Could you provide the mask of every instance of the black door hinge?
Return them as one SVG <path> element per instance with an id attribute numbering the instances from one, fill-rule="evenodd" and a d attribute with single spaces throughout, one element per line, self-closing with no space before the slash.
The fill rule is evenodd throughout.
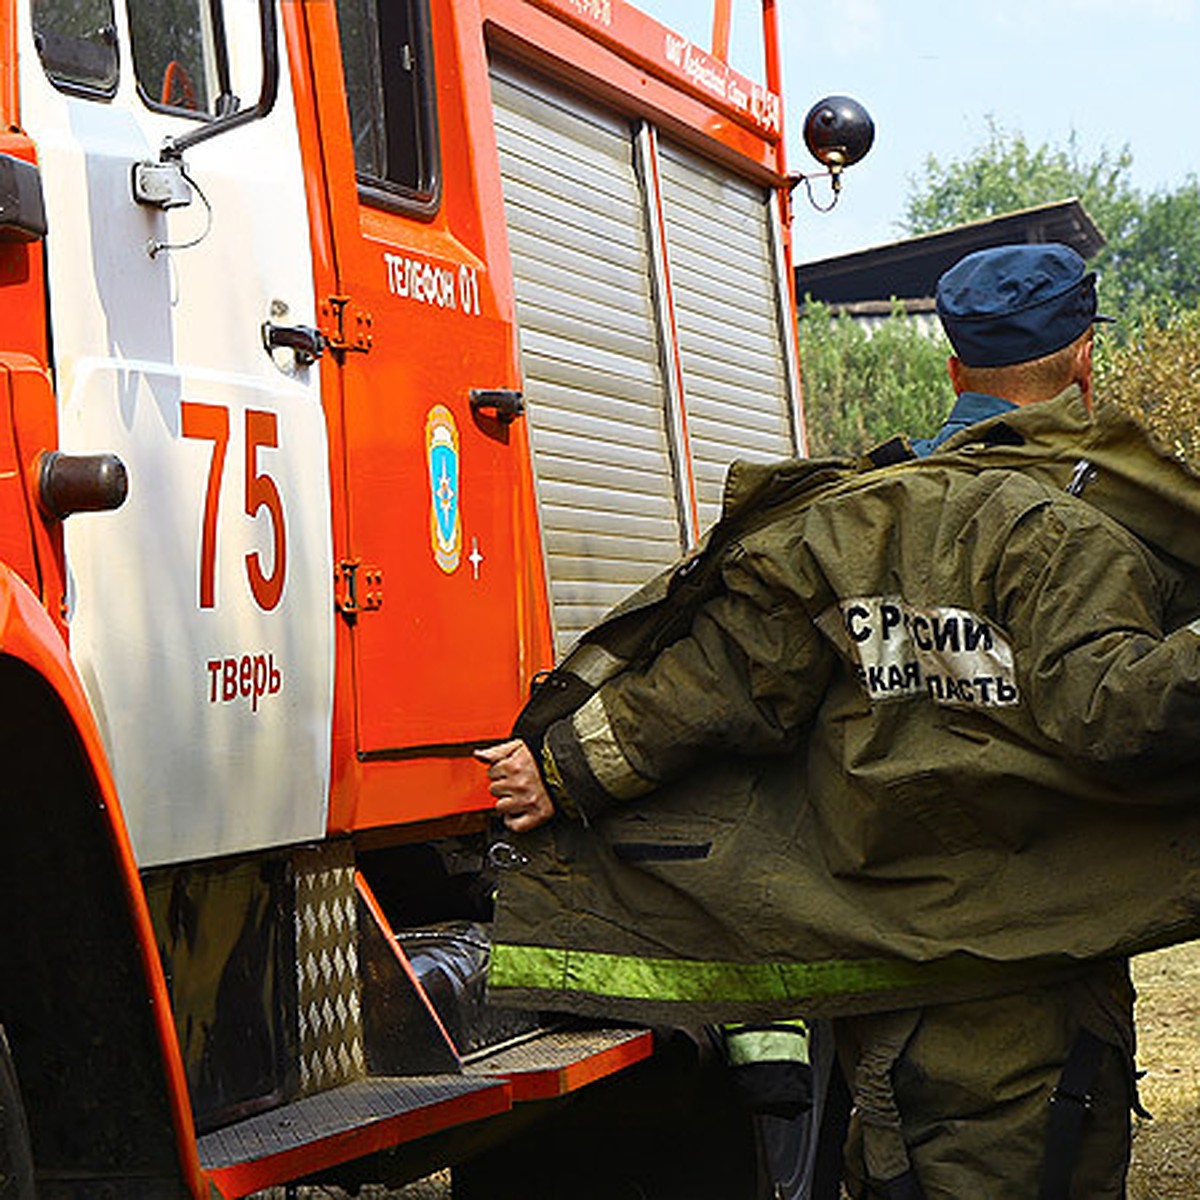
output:
<path id="1" fill-rule="evenodd" d="M 328 348 L 339 355 L 351 352 L 369 352 L 373 344 L 373 319 L 370 312 L 352 304 L 350 296 L 334 295 L 325 298 L 320 305 L 321 332 Z"/>
<path id="2" fill-rule="evenodd" d="M 343 559 L 337 563 L 335 575 L 335 606 L 338 612 L 349 621 L 353 621 L 359 613 L 377 611 L 383 606 L 383 572 L 379 567 L 364 566 L 359 559 Z"/>

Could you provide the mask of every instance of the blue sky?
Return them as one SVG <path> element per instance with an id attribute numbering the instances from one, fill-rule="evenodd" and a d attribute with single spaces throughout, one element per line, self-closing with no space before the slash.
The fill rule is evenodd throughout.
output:
<path id="1" fill-rule="evenodd" d="M 930 153 L 944 163 L 967 155 L 986 140 L 989 116 L 1007 131 L 1022 133 L 1031 144 L 1065 145 L 1073 132 L 1085 159 L 1128 146 L 1134 158 L 1130 181 L 1143 192 L 1175 188 L 1200 169 L 1200 0 L 901 0 L 778 0 L 792 171 L 816 167 L 803 146 L 799 126 L 812 102 L 830 93 L 850 94 L 867 106 L 876 124 L 876 144 L 868 158 L 847 173 L 842 202 L 827 216 L 813 212 L 797 193 L 797 257 L 801 261 L 875 245 L 903 235 L 897 226 L 912 180 L 921 178 Z M 634 0 L 636 5 L 704 47 L 711 45 L 712 0 Z M 744 73 L 762 79 L 760 0 L 734 0 L 732 63 Z"/>

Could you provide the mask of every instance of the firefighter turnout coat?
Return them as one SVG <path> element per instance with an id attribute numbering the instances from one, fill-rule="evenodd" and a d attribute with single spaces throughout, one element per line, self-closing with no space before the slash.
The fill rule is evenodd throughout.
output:
<path id="1" fill-rule="evenodd" d="M 1001 416 L 958 435 L 931 458 L 866 469 L 847 460 L 797 461 L 731 471 L 724 515 L 699 553 L 651 583 L 586 635 L 531 701 L 516 728 L 540 753 L 562 814 L 541 830 L 512 840 L 518 865 L 501 876 L 490 981 L 493 1000 L 650 1021 L 684 1022 L 869 1011 L 1011 990 L 1078 969 L 1080 963 L 1188 939 L 1200 930 L 1200 479 L 1153 445 L 1138 423 L 1112 408 L 1090 417 L 1074 387 L 1058 399 Z"/>

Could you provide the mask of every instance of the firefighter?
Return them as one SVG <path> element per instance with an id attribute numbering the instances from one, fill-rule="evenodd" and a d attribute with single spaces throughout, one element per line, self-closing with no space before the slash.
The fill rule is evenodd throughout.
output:
<path id="1" fill-rule="evenodd" d="M 844 1070 L 854 1083 L 855 1106 L 847 1155 L 850 1195 L 1032 1195 L 1036 1177 L 1041 1195 L 1123 1196 L 1129 1153 L 1129 1106 L 1138 1106 L 1133 1073 L 1133 991 L 1125 959 L 1097 963 L 1068 981 L 967 1003 L 843 1019 L 835 1027 Z M 1109 319 L 1098 314 L 1094 277 L 1076 251 L 1062 244 L 999 246 L 968 255 L 940 278 L 936 293 L 937 311 L 953 350 L 947 366 L 957 400 L 935 437 L 912 441 L 913 451 L 923 457 L 981 421 L 1057 396 L 1073 384 L 1091 409 L 1094 323 Z M 890 1191 L 875 1190 L 886 1179 Z"/>
<path id="2" fill-rule="evenodd" d="M 968 254 L 939 279 L 936 291 L 937 312 L 955 353 L 947 362 L 956 402 L 935 437 L 913 440 L 912 449 L 920 456 L 926 456 L 956 434 L 981 421 L 1023 405 L 1053 398 L 1074 382 L 1080 389 L 1083 400 L 1090 408 L 1092 389 L 1092 349 L 1094 324 L 1111 320 L 1097 312 L 1095 277 L 1078 253 L 1064 244 L 1004 245 Z M 997 302 L 998 290 L 1011 288 L 1021 307 L 1016 312 Z"/>
<path id="3" fill-rule="evenodd" d="M 851 463 L 819 463 L 734 471 L 725 515 L 704 553 L 653 584 L 581 641 L 558 672 L 562 705 L 544 688 L 515 739 L 483 752 L 500 816 L 521 839 L 529 869 L 513 872 L 500 890 L 491 985 L 496 998 L 612 1016 L 730 1021 L 831 1014 L 857 1109 L 847 1154 L 854 1197 L 1116 1197 L 1124 1194 L 1133 1085 L 1132 997 L 1123 955 L 1200 932 L 1192 779 L 1200 756 L 1200 554 L 1176 532 L 1200 516 L 1200 482 L 1120 413 L 1090 411 L 1094 279 L 1060 248 L 1025 247 L 987 256 L 946 275 L 938 303 L 955 351 L 960 401 L 992 408 L 924 459 L 859 470 Z M 1038 378 L 1047 359 L 1066 371 L 1062 393 L 1048 400 L 1009 384 Z"/>

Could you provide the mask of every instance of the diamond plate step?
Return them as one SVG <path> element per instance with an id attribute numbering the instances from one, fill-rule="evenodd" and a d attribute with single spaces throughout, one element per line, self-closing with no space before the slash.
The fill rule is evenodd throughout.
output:
<path id="1" fill-rule="evenodd" d="M 442 1076 L 362 1079 L 242 1121 L 199 1138 L 200 1163 L 223 1197 L 229 1200 L 470 1121 L 497 1115 L 511 1108 L 512 1090 L 506 1081 L 494 1077 L 446 1075 Z"/>
<path id="2" fill-rule="evenodd" d="M 547 1031 L 531 1039 L 475 1059 L 463 1066 L 468 1077 L 502 1079 L 511 1084 L 514 1101 L 547 1099 L 566 1094 L 649 1057 L 653 1051 L 653 1035 L 650 1030 L 623 1027 L 566 1029 Z"/>

